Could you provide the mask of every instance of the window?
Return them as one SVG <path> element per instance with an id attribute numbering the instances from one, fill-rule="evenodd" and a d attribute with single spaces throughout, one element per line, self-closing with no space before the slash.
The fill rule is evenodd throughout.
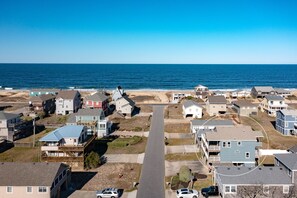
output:
<path id="1" fill-rule="evenodd" d="M 231 142 L 227 142 L 227 147 L 230 148 L 231 148 Z"/>
<path id="2" fill-rule="evenodd" d="M 59 181 L 61 181 L 63 176 L 62 177 L 62 172 L 59 176 Z"/>
<path id="3" fill-rule="evenodd" d="M 225 186 L 225 191 L 226 193 L 230 192 L 230 186 Z"/>
<path id="4" fill-rule="evenodd" d="M 13 191 L 13 187 L 11 186 L 7 186 L 6 191 L 8 193 L 12 193 Z"/>
<path id="5" fill-rule="evenodd" d="M 285 185 L 284 187 L 283 185 L 283 194 L 288 194 L 289 192 L 289 186 Z"/>
<path id="6" fill-rule="evenodd" d="M 263 186 L 263 193 L 265 194 L 269 194 L 269 186 Z"/>
<path id="7" fill-rule="evenodd" d="M 28 186 L 26 191 L 28 192 L 26 193 L 32 193 L 32 186 Z"/>
<path id="8" fill-rule="evenodd" d="M 58 178 L 56 178 L 55 181 L 55 185 L 59 184 L 58 183 Z"/>
<path id="9" fill-rule="evenodd" d="M 66 174 L 66 170 L 63 171 L 63 176 L 67 175 Z"/>
<path id="10" fill-rule="evenodd" d="M 239 146 L 243 145 L 242 144 L 242 142 L 238 141 L 237 144 Z"/>
<path id="11" fill-rule="evenodd" d="M 223 143 L 222 147 L 226 147 L 226 142 L 223 142 Z"/>
<path id="12" fill-rule="evenodd" d="M 232 193 L 236 193 L 236 186 L 231 186 L 231 191 Z"/>
<path id="13" fill-rule="evenodd" d="M 287 168 L 287 172 L 289 176 L 293 175 L 291 174 L 291 170 L 288 170 Z"/>
<path id="14" fill-rule="evenodd" d="M 248 152 L 245 153 L 245 158 L 248 159 L 250 158 L 250 153 Z"/>
<path id="15" fill-rule="evenodd" d="M 233 186 L 235 185 L 231 186 L 225 186 L 225 193 L 236 193 L 237 191 L 237 186 Z"/>
<path id="16" fill-rule="evenodd" d="M 74 143 L 76 143 L 76 141 L 78 140 L 74 139 Z"/>
<path id="17" fill-rule="evenodd" d="M 45 186 L 41 186 L 38 188 L 38 192 L 45 193 L 43 192 L 47 192 L 47 188 Z"/>

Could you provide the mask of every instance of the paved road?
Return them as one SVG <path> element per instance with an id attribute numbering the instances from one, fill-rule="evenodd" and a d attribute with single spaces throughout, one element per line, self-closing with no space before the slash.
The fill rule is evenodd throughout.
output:
<path id="1" fill-rule="evenodd" d="M 156 105 L 152 108 L 154 109 L 153 114 L 150 134 L 148 140 L 146 148 L 144 161 L 138 190 L 137 194 L 137 198 L 164 198 L 165 196 L 164 182 L 165 174 L 164 148 L 165 147 L 164 142 L 164 114 L 163 110 L 164 106 Z"/>

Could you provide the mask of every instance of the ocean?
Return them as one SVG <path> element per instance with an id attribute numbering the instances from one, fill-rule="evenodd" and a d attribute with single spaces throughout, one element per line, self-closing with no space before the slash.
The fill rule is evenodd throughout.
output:
<path id="1" fill-rule="evenodd" d="M 187 64 L 186 65 L 180 64 L 0 64 L 1 73 L 0 78 L 0 86 L 16 89 L 47 88 L 64 88 L 74 87 L 80 89 L 104 89 L 109 90 L 121 85 L 124 89 L 141 90 L 145 89 L 150 90 L 154 89 L 165 90 L 192 90 L 196 85 L 201 84 L 207 86 L 211 89 L 249 89 L 254 86 L 270 86 L 282 88 L 297 88 L 297 65 L 207 65 L 201 64 L 197 65 Z"/>

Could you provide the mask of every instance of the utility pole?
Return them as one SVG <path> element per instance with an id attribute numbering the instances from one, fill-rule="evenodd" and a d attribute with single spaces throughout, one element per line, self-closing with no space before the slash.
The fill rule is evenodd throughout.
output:
<path id="1" fill-rule="evenodd" d="M 36 116 L 34 116 L 33 121 L 33 149 L 35 146 L 35 127 L 36 129 L 35 124 L 35 120 Z"/>

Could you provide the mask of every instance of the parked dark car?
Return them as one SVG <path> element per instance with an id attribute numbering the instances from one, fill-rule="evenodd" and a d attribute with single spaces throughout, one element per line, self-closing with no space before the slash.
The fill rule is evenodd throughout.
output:
<path id="1" fill-rule="evenodd" d="M 219 194 L 218 187 L 216 186 L 210 186 L 206 188 L 204 188 L 201 190 L 201 194 L 205 197 L 214 196 L 218 196 Z"/>

